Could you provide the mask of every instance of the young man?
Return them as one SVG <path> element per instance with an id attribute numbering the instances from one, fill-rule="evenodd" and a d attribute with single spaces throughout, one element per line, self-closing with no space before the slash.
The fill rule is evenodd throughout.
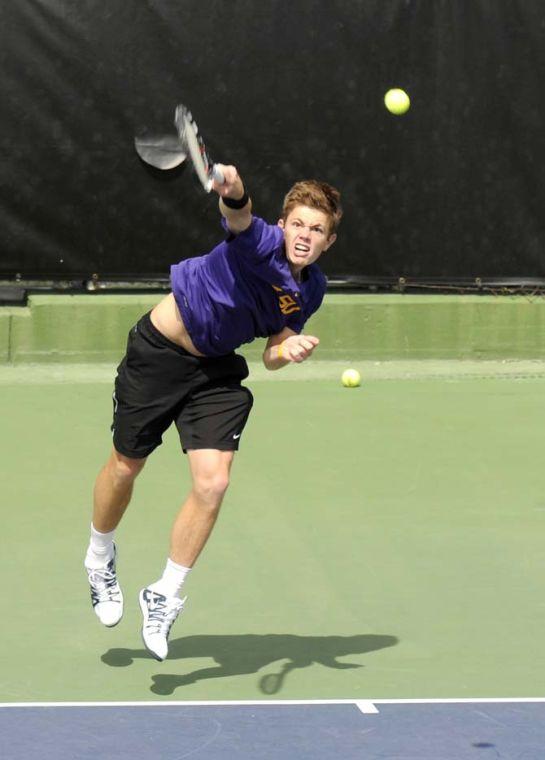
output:
<path id="1" fill-rule="evenodd" d="M 251 213 L 251 202 L 234 166 L 221 166 L 226 182 L 212 186 L 220 197 L 219 206 L 228 237 L 206 255 L 185 260 L 171 267 L 172 292 L 130 330 L 126 354 L 118 369 L 114 391 L 113 452 L 96 480 L 90 543 L 85 560 L 94 611 L 105 626 L 116 626 L 123 613 L 123 596 L 116 577 L 116 550 L 113 535 L 131 498 L 133 484 L 151 452 L 162 442 L 162 435 L 174 420 L 189 462 L 193 486 L 175 520 L 171 534 L 170 553 L 162 577 L 142 590 L 139 597 L 143 618 L 142 638 L 149 651 L 160 661 L 168 655 L 168 631 L 185 604 L 179 592 L 212 531 L 228 484 L 232 462 L 252 405 L 251 392 L 240 384 L 248 375 L 247 362 L 233 351 L 256 337 L 269 337 L 262 358 L 269 371 L 308 359 L 320 341 L 314 336 L 300 334 L 306 321 L 321 305 L 327 281 L 315 263 L 336 239 L 336 229 L 342 215 L 339 192 L 325 183 L 310 181 L 296 183 L 286 196 L 278 225 L 269 225 Z"/>

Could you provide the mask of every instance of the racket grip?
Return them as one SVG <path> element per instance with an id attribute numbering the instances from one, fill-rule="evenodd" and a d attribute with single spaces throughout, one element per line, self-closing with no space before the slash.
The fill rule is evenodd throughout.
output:
<path id="1" fill-rule="evenodd" d="M 212 177 L 218 184 L 222 184 L 225 182 L 225 178 L 221 170 L 220 170 L 216 164 L 214 164 L 212 168 Z"/>

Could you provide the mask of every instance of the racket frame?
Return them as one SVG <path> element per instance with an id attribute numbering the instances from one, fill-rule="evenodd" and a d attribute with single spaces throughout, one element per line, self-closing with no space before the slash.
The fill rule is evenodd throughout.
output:
<path id="1" fill-rule="evenodd" d="M 192 114 L 186 106 L 179 104 L 176 108 L 174 121 L 181 143 L 187 154 L 202 185 L 206 192 L 210 192 L 214 181 L 220 184 L 224 183 L 224 177 L 222 172 L 211 160 Z"/>

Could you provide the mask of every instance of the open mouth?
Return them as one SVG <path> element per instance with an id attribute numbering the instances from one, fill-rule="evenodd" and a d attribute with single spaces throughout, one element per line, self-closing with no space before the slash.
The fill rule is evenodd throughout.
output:
<path id="1" fill-rule="evenodd" d="M 303 255 L 307 254 L 310 250 L 310 246 L 307 246 L 303 244 L 296 244 L 294 247 L 295 252 L 298 254 Z"/>

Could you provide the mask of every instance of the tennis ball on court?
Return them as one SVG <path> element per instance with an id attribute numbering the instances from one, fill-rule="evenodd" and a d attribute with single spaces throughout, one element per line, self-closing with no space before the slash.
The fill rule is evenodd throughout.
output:
<path id="1" fill-rule="evenodd" d="M 360 385 L 361 381 L 361 375 L 357 370 L 353 369 L 346 369 L 342 374 L 341 380 L 344 387 L 356 387 Z"/>
<path id="2" fill-rule="evenodd" d="M 387 91 L 384 97 L 384 102 L 386 107 L 392 114 L 399 115 L 405 114 L 408 110 L 410 106 L 410 98 L 404 90 L 398 88 L 394 88 Z"/>

